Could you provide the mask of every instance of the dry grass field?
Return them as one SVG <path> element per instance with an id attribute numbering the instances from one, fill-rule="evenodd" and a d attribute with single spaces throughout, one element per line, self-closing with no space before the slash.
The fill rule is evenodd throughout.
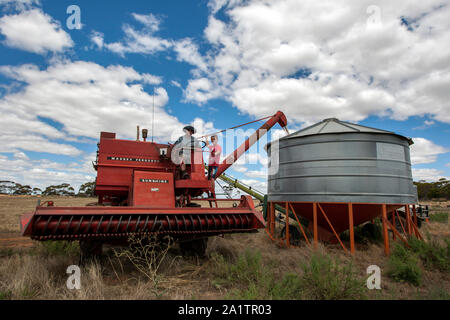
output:
<path id="1" fill-rule="evenodd" d="M 431 203 L 431 215 L 438 217 L 423 225 L 420 230 L 426 239 L 426 246 L 416 243 L 417 252 L 393 244 L 391 257 L 384 256 L 382 244 L 378 242 L 362 242 L 357 244 L 357 252 L 353 257 L 343 251 L 339 246 L 320 244 L 318 249 L 314 250 L 304 244 L 299 248 L 283 248 L 272 242 L 262 230 L 255 234 L 239 234 L 210 238 L 206 258 L 182 257 L 179 248 L 174 244 L 161 259 L 161 265 L 156 269 L 154 261 L 147 264 L 150 272 L 140 272 L 132 261 L 118 254 L 125 249 L 107 247 L 101 261 L 81 266 L 81 290 L 69 290 L 66 286 L 67 277 L 66 270 L 69 265 L 78 264 L 78 243 L 37 243 L 20 236 L 18 219 L 22 213 L 33 210 L 38 199 L 44 201 L 49 199 L 29 196 L 0 196 L 0 299 L 226 299 L 230 298 L 245 299 L 450 299 L 449 243 L 450 239 L 450 230 L 448 222 L 449 203 Z M 378 265 L 381 269 L 381 290 L 368 290 L 366 286 L 366 270 L 369 265 Z M 69 197 L 51 197 L 57 206 L 83 206 L 96 199 Z"/>

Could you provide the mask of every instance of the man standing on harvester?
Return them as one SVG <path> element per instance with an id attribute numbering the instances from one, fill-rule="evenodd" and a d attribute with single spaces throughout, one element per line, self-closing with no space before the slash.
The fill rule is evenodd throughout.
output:
<path id="1" fill-rule="evenodd" d="M 213 135 L 212 137 L 211 135 L 211 144 L 209 144 L 209 142 L 207 138 L 206 137 L 206 142 L 208 146 L 210 154 L 209 156 L 208 171 L 208 179 L 215 178 L 220 162 L 220 155 L 222 150 L 220 145 L 218 144 L 218 140 L 217 135 Z"/>
<path id="2" fill-rule="evenodd" d="M 185 135 L 180 137 L 174 144 L 174 148 L 175 154 L 180 161 L 181 177 L 183 179 L 189 178 L 189 175 L 186 170 L 186 164 L 191 164 L 191 150 L 195 148 L 199 147 L 199 143 L 197 139 L 192 135 L 196 132 L 193 126 L 187 126 L 182 129 Z"/>

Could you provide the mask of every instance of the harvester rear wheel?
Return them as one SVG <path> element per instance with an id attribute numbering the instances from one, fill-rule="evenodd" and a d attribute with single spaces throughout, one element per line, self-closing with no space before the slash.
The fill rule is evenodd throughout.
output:
<path id="1" fill-rule="evenodd" d="M 78 264 L 83 265 L 91 261 L 99 260 L 101 256 L 103 247 L 103 243 L 98 241 L 88 240 L 80 240 L 79 244 L 80 246 L 80 260 Z"/>
<path id="2" fill-rule="evenodd" d="M 197 256 L 202 257 L 205 255 L 206 251 L 208 238 L 203 238 L 199 239 L 185 241 L 181 241 L 179 244 L 181 250 L 183 254 L 183 255 L 190 256 Z"/>

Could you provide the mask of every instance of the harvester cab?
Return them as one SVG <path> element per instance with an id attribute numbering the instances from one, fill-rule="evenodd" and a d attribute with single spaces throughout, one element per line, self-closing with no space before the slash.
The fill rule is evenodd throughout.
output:
<path id="1" fill-rule="evenodd" d="M 202 147 L 191 148 L 190 163 L 186 163 L 187 178 L 180 176 L 180 164 L 174 156 L 174 145 L 146 141 L 147 132 L 143 130 L 143 139 L 129 140 L 117 139 L 115 133 L 101 132 L 96 161 L 94 167 L 97 171 L 95 193 L 98 197 L 98 202 L 94 205 L 83 207 L 63 207 L 38 205 L 34 211 L 23 215 L 21 219 L 22 234 L 36 240 L 79 240 L 82 253 L 92 252 L 93 247 L 98 248 L 104 243 L 125 243 L 132 234 L 145 235 L 154 234 L 163 236 L 168 235 L 180 242 L 180 247 L 200 255 L 204 255 L 207 237 L 221 234 L 243 232 L 256 232 L 265 225 L 262 213 L 256 210 L 251 196 L 243 196 L 239 199 L 218 199 L 215 193 L 215 180 L 206 178 Z M 270 117 L 260 128 L 222 162 L 216 175 L 217 178 L 228 168 L 262 136 L 278 122 L 284 129 L 287 122 L 283 113 L 279 111 Z M 227 201 L 238 205 L 218 205 Z"/>

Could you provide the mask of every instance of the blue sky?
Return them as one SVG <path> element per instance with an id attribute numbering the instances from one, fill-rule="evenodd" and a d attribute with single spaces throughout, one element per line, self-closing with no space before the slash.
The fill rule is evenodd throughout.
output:
<path id="1" fill-rule="evenodd" d="M 95 178 L 90 162 L 94 159 L 99 131 L 113 131 L 123 138 L 134 138 L 136 125 L 150 128 L 153 100 L 156 108 L 156 139 L 161 142 L 174 141 L 185 124 L 193 124 L 201 134 L 223 129 L 269 115 L 281 110 L 287 114 L 291 132 L 330 117 L 392 131 L 413 138 L 412 157 L 414 178 L 431 181 L 450 176 L 450 102 L 450 49 L 449 6 L 443 1 L 360 1 L 357 5 L 342 1 L 305 1 L 281 0 L 276 2 L 223 0 L 199 1 L 66 1 L 0 0 L 0 180 L 12 180 L 41 187 L 54 183 L 69 182 L 75 186 Z M 261 189 L 265 188 L 265 169 L 260 162 L 253 164 L 238 163 L 229 173 Z M 80 9 L 81 29 L 69 29 L 67 7 L 77 5 Z M 252 148 L 249 158 L 263 160 L 265 151 Z M 278 137 L 281 130 L 273 130 Z"/>

